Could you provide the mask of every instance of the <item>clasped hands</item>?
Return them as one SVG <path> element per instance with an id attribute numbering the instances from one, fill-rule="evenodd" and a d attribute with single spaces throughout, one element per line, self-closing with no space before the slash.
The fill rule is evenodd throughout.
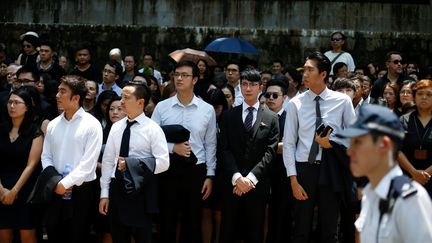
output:
<path id="1" fill-rule="evenodd" d="M 178 143 L 174 144 L 173 148 L 173 152 L 181 156 L 186 157 L 190 157 L 191 151 L 191 147 L 188 141 L 184 141 L 186 142 Z"/>
<path id="2" fill-rule="evenodd" d="M 242 195 L 247 193 L 251 190 L 255 188 L 255 186 L 253 182 L 249 179 L 246 177 L 240 177 L 236 180 L 236 184 L 232 192 L 238 196 L 242 196 Z"/>
<path id="3" fill-rule="evenodd" d="M 11 190 L 4 188 L 0 183 L 0 202 L 5 205 L 12 205 L 15 200 L 16 200 L 17 196 L 17 191 L 15 188 L 9 189 Z"/>

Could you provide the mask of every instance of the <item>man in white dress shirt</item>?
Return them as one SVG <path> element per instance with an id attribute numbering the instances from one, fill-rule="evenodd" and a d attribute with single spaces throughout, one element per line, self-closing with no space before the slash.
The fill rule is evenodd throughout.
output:
<path id="1" fill-rule="evenodd" d="M 318 242 L 336 242 L 338 217 L 342 193 L 336 191 L 330 182 L 322 183 L 321 179 L 328 175 L 323 174 L 322 161 L 323 148 L 328 149 L 333 149 L 333 144 L 338 147 L 342 142 L 330 131 L 322 136 L 316 134 L 316 128 L 321 124 L 332 127 L 334 131 L 340 131 L 354 120 L 355 114 L 351 100 L 347 95 L 328 89 L 326 85 L 328 78 L 331 64 L 329 59 L 319 52 L 314 52 L 307 57 L 304 68 L 303 82 L 309 90 L 291 99 L 288 105 L 284 130 L 283 158 L 295 200 L 294 211 L 294 218 L 295 224 L 293 242 L 308 242 L 311 235 L 312 224 L 314 209 L 317 203 L 321 230 Z M 326 161 L 326 167 L 330 164 L 336 164 L 336 161 Z"/>
<path id="2" fill-rule="evenodd" d="M 157 123 L 144 115 L 144 108 L 150 98 L 150 89 L 144 84 L 133 83 L 133 80 L 123 88 L 121 103 L 123 109 L 127 116 L 123 119 L 113 124 L 109 135 L 107 141 L 102 161 L 101 192 L 101 198 L 99 206 L 99 212 L 105 215 L 109 214 L 110 218 L 113 242 L 131 242 L 131 235 L 137 243 L 151 243 L 151 213 L 152 209 L 146 209 L 146 202 L 155 200 L 157 198 L 146 198 L 147 195 L 144 189 L 139 192 L 139 195 L 129 198 L 125 196 L 120 180 L 116 173 L 125 170 L 126 162 L 126 158 L 122 156 L 123 137 L 126 129 L 130 129 L 130 137 L 128 147 L 127 158 L 155 158 L 154 170 L 149 167 L 150 172 L 156 174 L 166 171 L 169 166 L 169 156 L 167 144 L 164 133 Z M 128 164 L 128 170 L 133 168 Z"/>
<path id="3" fill-rule="evenodd" d="M 89 236 L 90 230 L 90 217 L 94 209 L 92 204 L 93 200 L 94 186 L 92 182 L 96 179 L 96 166 L 102 143 L 102 128 L 100 123 L 90 114 L 84 111 L 82 104 L 84 98 L 87 92 L 84 79 L 78 76 L 72 75 L 66 75 L 61 78 L 60 83 L 56 97 L 58 108 L 64 110 L 64 112 L 48 124 L 42 155 L 42 167 L 54 166 L 57 171 L 65 177 L 58 183 L 55 189 L 56 194 L 48 208 L 46 216 L 48 220 L 46 225 L 50 242 L 86 242 Z M 71 171 L 66 175 L 67 171 L 65 171 L 68 166 Z M 71 198 L 66 196 L 72 192 Z"/>
<path id="4" fill-rule="evenodd" d="M 387 108 L 374 105 L 362 106 L 357 121 L 347 129 L 339 133 L 338 136 L 351 138 L 351 145 L 347 152 L 350 158 L 350 169 L 355 177 L 367 176 L 369 181 L 363 192 L 361 213 L 355 225 L 360 234 L 360 242 L 390 242 L 394 243 L 405 242 L 432 242 L 432 219 L 430 215 L 432 208 L 430 197 L 424 188 L 416 182 L 403 175 L 402 171 L 395 161 L 404 137 L 404 131 L 399 120 L 395 114 Z"/>
<path id="5" fill-rule="evenodd" d="M 233 107 L 240 105 L 243 103 L 243 96 L 240 87 L 240 73 L 241 69 L 240 67 L 240 63 L 239 63 L 235 61 L 229 61 L 226 66 L 225 70 L 225 74 L 228 81 L 228 84 L 232 86 L 234 89 L 235 94 L 234 100 Z"/>
<path id="6" fill-rule="evenodd" d="M 216 167 L 216 118 L 214 108 L 194 95 L 193 90 L 199 76 L 199 70 L 195 63 L 188 61 L 182 61 L 175 66 L 174 79 L 177 95 L 158 103 L 151 118 L 161 126 L 178 124 L 190 131 L 190 137 L 188 141 L 177 143 L 168 143 L 169 152 L 190 159 L 192 152 L 196 157 L 198 161 L 180 164 L 179 160 L 171 156 L 171 166 L 167 173 L 160 175 L 159 186 L 160 196 L 161 228 L 160 232 L 161 238 L 160 242 L 165 243 L 176 242 L 177 214 L 182 211 L 180 242 L 196 243 L 200 242 L 201 210 L 202 201 L 206 200 L 212 191 L 213 180 Z"/>

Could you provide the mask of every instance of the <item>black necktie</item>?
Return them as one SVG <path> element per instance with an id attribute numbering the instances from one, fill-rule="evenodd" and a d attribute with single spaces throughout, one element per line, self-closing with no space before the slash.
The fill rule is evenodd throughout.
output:
<path id="1" fill-rule="evenodd" d="M 137 123 L 137 121 L 132 121 L 126 120 L 127 125 L 123 133 L 120 147 L 120 151 L 119 156 L 122 157 L 128 157 L 129 153 L 130 135 L 130 129 L 133 124 Z M 118 182 L 122 189 L 125 188 L 131 188 L 132 185 L 133 187 L 133 182 L 127 179 L 130 178 L 125 175 L 126 171 L 126 170 L 119 171 L 116 167 L 115 176 Z"/>
<path id="2" fill-rule="evenodd" d="M 318 143 L 315 140 L 315 131 L 314 134 L 313 140 L 308 158 L 308 162 L 312 164 L 316 161 L 316 157 L 318 153 L 319 149 Z M 319 127 L 317 126 L 320 126 L 322 122 L 321 114 L 319 100 L 320 100 L 320 96 L 316 96 L 314 100 L 315 100 L 316 104 L 316 125 L 315 129 Z"/>
<path id="3" fill-rule="evenodd" d="M 244 124 L 247 131 L 248 131 L 252 128 L 253 114 L 254 107 L 249 107 L 247 108 L 249 112 L 246 117 L 245 120 Z"/>
<path id="4" fill-rule="evenodd" d="M 122 157 L 128 157 L 129 152 L 130 136 L 130 127 L 138 121 L 130 121 L 126 120 L 127 124 L 127 125 L 123 133 L 121 143 L 119 156 Z"/>

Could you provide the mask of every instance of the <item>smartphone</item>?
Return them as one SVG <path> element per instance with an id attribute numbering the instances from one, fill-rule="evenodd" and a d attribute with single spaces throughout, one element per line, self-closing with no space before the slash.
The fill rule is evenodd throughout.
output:
<path id="1" fill-rule="evenodd" d="M 318 127 L 316 130 L 316 134 L 319 135 L 322 133 L 325 128 L 325 126 L 323 123 L 319 126 Z"/>
<path id="2" fill-rule="evenodd" d="M 326 126 L 323 130 L 320 136 L 323 137 L 325 137 L 327 135 L 328 131 L 332 132 L 333 130 L 334 129 L 330 126 Z"/>

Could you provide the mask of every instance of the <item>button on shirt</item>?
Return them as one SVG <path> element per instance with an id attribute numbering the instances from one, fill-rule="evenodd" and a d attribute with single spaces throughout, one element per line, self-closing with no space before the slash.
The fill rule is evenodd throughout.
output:
<path id="1" fill-rule="evenodd" d="M 146 158 L 151 157 L 155 158 L 156 164 L 154 173 L 157 174 L 166 171 L 169 166 L 169 154 L 166 140 L 163 131 L 154 121 L 147 117 L 143 113 L 134 119 L 137 123 L 131 126 L 131 132 L 129 146 L 129 157 L 134 158 Z M 102 175 L 100 180 L 101 184 L 101 198 L 108 198 L 110 179 L 115 177 L 115 173 L 117 166 L 117 159 L 120 153 L 121 142 L 123 133 L 126 127 L 127 116 L 121 120 L 113 124 L 108 137 L 102 161 Z"/>
<path id="2" fill-rule="evenodd" d="M 417 190 L 417 194 L 411 196 L 407 198 L 398 198 L 395 202 L 393 209 L 390 213 L 383 214 L 380 225 L 378 225 L 380 215 L 379 206 L 380 199 L 387 199 L 388 193 L 392 179 L 397 176 L 402 175 L 401 169 L 397 165 L 382 178 L 374 190 L 368 183 L 363 192 L 362 205 L 361 213 L 355 224 L 356 228 L 360 233 L 361 242 L 376 242 L 378 229 L 380 226 L 379 233 L 378 242 L 387 242 L 391 243 L 406 242 L 432 242 L 432 218 L 430 215 L 432 211 L 432 204 L 427 192 L 422 186 L 413 181 L 414 186 Z"/>
<path id="3" fill-rule="evenodd" d="M 316 101 L 314 100 L 317 95 L 310 90 L 292 98 L 288 104 L 284 130 L 283 143 L 283 158 L 285 166 L 287 169 L 287 176 L 297 175 L 295 164 L 296 161 L 301 162 L 307 162 L 310 150 L 314 137 L 316 129 L 316 113 L 315 111 Z M 351 124 L 355 118 L 355 114 L 351 99 L 347 95 L 337 92 L 325 88 L 320 95 L 320 109 L 322 118 L 322 122 L 326 125 L 330 125 L 334 130 L 330 136 L 330 140 L 344 145 L 348 148 L 348 140 L 335 137 L 334 134 Z M 322 148 L 320 148 L 315 160 L 321 160 L 322 152 Z"/>
<path id="4" fill-rule="evenodd" d="M 178 100 L 177 96 L 172 97 L 160 102 L 156 106 L 152 116 L 152 119 L 161 126 L 177 124 L 181 125 L 190 131 L 190 136 L 189 143 L 193 152 L 198 160 L 197 164 L 204 163 L 205 161 L 207 168 L 207 175 L 210 176 L 215 175 L 216 163 L 216 118 L 214 108 L 210 105 L 202 100 L 194 96 L 191 102 L 185 106 Z M 169 150 L 172 154 L 174 144 L 172 143 L 168 143 Z"/>
<path id="5" fill-rule="evenodd" d="M 51 165 L 60 173 L 62 173 L 67 163 L 73 168 L 71 172 L 59 182 L 67 189 L 75 185 L 79 187 L 82 183 L 92 181 L 96 179 L 96 166 L 102 144 L 102 127 L 98 120 L 81 108 L 74 115 L 70 121 L 65 118 L 63 113 L 49 123 L 45 137 L 41 159 L 43 168 L 45 168 Z"/>

